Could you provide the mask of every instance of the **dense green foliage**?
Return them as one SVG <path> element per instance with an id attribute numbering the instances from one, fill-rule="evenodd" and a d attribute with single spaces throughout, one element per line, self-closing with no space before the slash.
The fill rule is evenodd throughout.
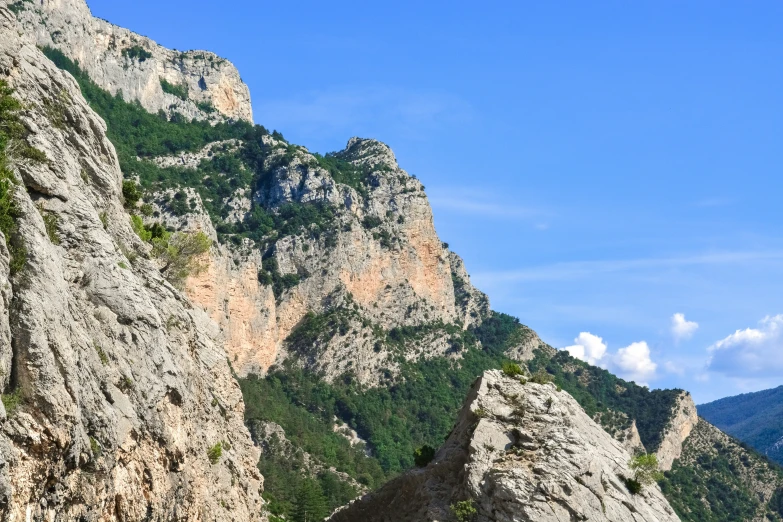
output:
<path id="1" fill-rule="evenodd" d="M 404 378 L 385 388 L 361 389 L 348 374 L 341 382 L 330 385 L 313 375 L 294 368 L 278 371 L 259 383 L 274 383 L 276 394 L 275 400 L 287 404 L 288 413 L 295 412 L 303 418 L 310 416 L 328 425 L 335 415 L 355 429 L 369 443 L 375 457 L 388 477 L 413 466 L 415 450 L 425 445 L 439 447 L 450 430 L 469 387 L 484 370 L 500 367 L 504 361 L 504 343 L 519 326 L 518 320 L 503 314 L 495 314 L 474 332 L 462 332 L 474 346 L 477 337 L 486 339 L 483 349 L 467 349 L 461 361 L 439 358 L 407 364 L 403 370 Z M 315 316 L 305 321 L 306 326 L 290 340 L 303 348 L 324 330 L 339 329 L 342 324 L 337 316 L 319 318 Z M 385 341 L 393 346 L 402 346 L 406 338 L 416 335 L 414 328 L 387 331 Z M 270 407 L 263 413 L 273 418 L 266 418 L 284 425 L 284 419 L 274 417 Z M 246 396 L 246 402 L 249 406 L 259 399 Z M 247 386 L 248 380 L 243 382 L 243 391 Z M 293 433 L 285 425 L 286 433 Z"/>
<path id="2" fill-rule="evenodd" d="M 698 406 L 699 414 L 725 432 L 742 440 L 779 463 L 783 463 L 783 447 L 775 444 L 783 438 L 783 385 L 777 388 L 725 398 L 706 404 Z"/>
<path id="3" fill-rule="evenodd" d="M 214 465 L 219 461 L 222 456 L 222 444 L 223 443 L 219 442 L 207 450 L 207 456 L 210 463 Z"/>
<path id="4" fill-rule="evenodd" d="M 132 60 L 136 60 L 140 63 L 143 62 L 152 57 L 151 53 L 142 47 L 138 45 L 133 46 L 122 50 L 121 55 Z"/>
<path id="5" fill-rule="evenodd" d="M 7 5 L 8 9 L 16 15 L 25 10 L 26 8 L 25 4 L 34 4 L 33 0 L 18 0 Z"/>
<path id="6" fill-rule="evenodd" d="M 184 84 L 178 85 L 173 84 L 162 78 L 161 77 L 160 83 L 162 90 L 166 93 L 171 94 L 183 100 L 183 101 L 188 99 L 189 91 L 188 86 Z"/>
<path id="7" fill-rule="evenodd" d="M 612 410 L 626 413 L 629 419 L 635 419 L 641 440 L 649 452 L 655 451 L 659 446 L 663 432 L 681 390 L 651 390 L 619 378 L 605 370 L 588 364 L 572 357 L 566 351 L 558 351 L 552 358 L 539 350 L 537 357 L 529 364 L 532 372 L 544 369 L 554 376 L 554 381 L 573 396 L 589 415 L 593 416 L 597 413 Z"/>
<path id="8" fill-rule="evenodd" d="M 249 425 L 256 421 L 272 421 L 281 425 L 291 441 L 300 451 L 292 455 L 279 450 L 279 440 L 265 441 L 272 446 L 271 451 L 262 453 L 259 468 L 265 479 L 264 497 L 269 501 L 271 511 L 276 514 L 294 517 L 302 490 L 307 489 L 307 495 L 319 503 L 320 496 L 330 511 L 356 497 L 356 492 L 353 487 L 340 480 L 332 472 L 322 471 L 312 477 L 304 472 L 305 466 L 301 450 L 314 456 L 327 467 L 332 466 L 341 472 L 347 473 L 369 488 L 377 487 L 385 481 L 386 475 L 376 460 L 366 456 L 362 448 L 352 447 L 348 440 L 332 430 L 332 419 L 326 411 L 312 411 L 306 405 L 292 402 L 279 375 L 273 375 L 265 379 L 258 379 L 252 376 L 240 382 L 246 406 L 245 415 Z"/>
<path id="9" fill-rule="evenodd" d="M 742 476 L 749 472 L 740 468 L 756 466 L 757 457 L 744 453 L 742 457 L 736 458 L 736 448 L 728 448 L 719 443 L 715 453 L 702 453 L 696 461 L 684 465 L 679 461 L 675 461 L 672 470 L 664 473 L 664 477 L 659 483 L 664 494 L 683 522 L 745 522 L 753 519 L 759 508 L 759 500 Z M 766 517 L 771 521 L 783 521 L 783 513 L 780 509 L 779 498 L 776 494 L 768 505 Z M 779 481 L 783 480 L 779 471 L 774 471 Z"/>
<path id="10" fill-rule="evenodd" d="M 136 102 L 126 102 L 120 94 L 113 96 L 95 84 L 76 62 L 72 61 L 57 49 L 46 47 L 42 51 L 56 65 L 72 74 L 78 82 L 83 95 L 93 109 L 106 121 L 108 128 L 107 134 L 117 150 L 121 165 L 126 173 L 144 169 L 138 165 L 137 156 L 142 158 L 199 150 L 209 143 L 234 138 L 242 138 L 253 131 L 252 125 L 244 122 L 221 123 L 213 126 L 206 122 L 198 121 L 186 121 L 180 118 L 169 120 L 163 115 L 152 115 Z"/>
<path id="11" fill-rule="evenodd" d="M 263 451 L 258 465 L 265 481 L 264 497 L 269 503 L 270 511 L 274 514 L 296 519 L 303 514 L 301 508 L 306 507 L 309 513 L 308 520 L 316 520 L 313 515 L 325 516 L 338 507 L 346 504 L 357 496 L 358 492 L 352 485 L 341 480 L 335 473 L 325 470 L 309 473 L 303 452 L 299 449 L 292 454 L 286 451 L 275 435 L 263 442 L 268 451 Z"/>
<path id="12" fill-rule="evenodd" d="M 414 464 L 418 467 L 424 467 L 428 464 L 435 458 L 436 449 L 428 445 L 425 445 L 415 450 L 414 455 Z"/>
<path id="13" fill-rule="evenodd" d="M 10 271 L 12 275 L 18 273 L 24 268 L 27 257 L 27 251 L 23 239 L 17 234 L 18 228 L 17 220 L 20 216 L 20 209 L 14 197 L 18 189 L 16 180 L 12 172 L 10 163 L 14 160 L 43 161 L 45 157 L 42 152 L 29 146 L 24 139 L 28 132 L 20 120 L 19 113 L 22 109 L 21 103 L 12 96 L 13 92 L 4 81 L 0 81 L 0 228 L 10 255 Z"/>
<path id="14" fill-rule="evenodd" d="M 472 500 L 467 500 L 465 501 L 461 501 L 451 505 L 450 510 L 458 522 L 470 522 L 476 517 L 477 511 Z"/>
<path id="15" fill-rule="evenodd" d="M 663 478 L 663 476 L 659 469 L 659 466 L 656 454 L 651 453 L 634 456 L 629 463 L 629 467 L 634 473 L 634 480 L 643 486 L 650 485 Z"/>

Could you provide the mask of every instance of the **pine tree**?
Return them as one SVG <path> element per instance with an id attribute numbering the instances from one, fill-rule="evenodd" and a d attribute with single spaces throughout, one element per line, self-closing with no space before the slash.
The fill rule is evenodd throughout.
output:
<path id="1" fill-rule="evenodd" d="M 323 520 L 329 514 L 325 498 L 319 484 L 312 480 L 307 479 L 303 482 L 298 493 L 292 516 L 293 522 L 315 522 Z"/>

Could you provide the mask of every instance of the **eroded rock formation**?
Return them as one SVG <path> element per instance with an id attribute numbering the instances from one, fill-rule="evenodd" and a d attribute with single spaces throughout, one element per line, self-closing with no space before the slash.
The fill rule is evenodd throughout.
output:
<path id="1" fill-rule="evenodd" d="M 217 114 L 231 118 L 253 121 L 249 90 L 242 81 L 236 68 L 228 61 L 208 51 L 179 51 L 167 49 L 148 38 L 93 16 L 84 0 L 13 1 L 9 0 L 25 32 L 31 35 L 37 45 L 54 47 L 79 64 L 99 86 L 113 94 L 121 93 L 126 100 L 137 100 L 150 112 L 179 113 L 188 118 L 211 118 Z M 175 88 L 164 92 L 163 80 Z"/>
<path id="2" fill-rule="evenodd" d="M 13 88 L 24 109 L 20 115 L 27 132 L 26 143 L 44 153 L 46 160 L 20 160 L 12 164 L 17 230 L 14 238 L 0 238 L 0 390 L 9 409 L 0 407 L 0 517 L 4 520 L 90 521 L 193 520 L 260 520 L 262 508 L 257 452 L 243 423 L 243 405 L 240 390 L 232 376 L 222 346 L 212 340 L 213 324 L 164 278 L 148 256 L 149 248 L 133 232 L 122 202 L 122 177 L 113 146 L 105 137 L 105 123 L 89 108 L 73 78 L 57 69 L 41 52 L 10 11 L 0 7 L 0 78 Z M 21 268 L 12 273 L 6 239 L 25 245 Z M 44 2 L 46 8 L 62 2 Z"/>
<path id="3" fill-rule="evenodd" d="M 587 415 L 569 394 L 557 390 L 553 384 L 523 383 L 496 370 L 485 373 L 474 386 L 450 436 L 428 467 L 407 473 L 334 514 L 330 519 L 335 522 L 424 521 L 453 520 L 453 507 L 460 502 L 471 502 L 478 521 L 516 521 L 557 522 L 565 520 L 651 521 L 662 522 L 679 520 L 656 485 L 647 486 L 635 496 L 628 491 L 622 478 L 633 476 L 628 467 L 630 456 L 626 450 Z"/>

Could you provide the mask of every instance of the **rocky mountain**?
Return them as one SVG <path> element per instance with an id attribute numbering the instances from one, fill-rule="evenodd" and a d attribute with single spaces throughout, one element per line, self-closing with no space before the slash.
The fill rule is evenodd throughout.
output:
<path id="1" fill-rule="evenodd" d="M 779 463 L 783 463 L 783 386 L 777 388 L 725 398 L 698 406 L 699 415 L 726 433 L 731 435 L 748 444 L 758 451 Z"/>
<path id="2" fill-rule="evenodd" d="M 221 346 L 212 339 L 210 322 L 162 274 L 149 248 L 134 232 L 123 205 L 122 176 L 115 152 L 105 133 L 105 123 L 89 108 L 72 76 L 62 72 L 42 54 L 10 10 L 0 7 L 1 156 L 0 207 L 3 237 L 0 243 L 0 377 L 0 519 L 14 520 L 260 520 L 262 479 L 256 468 L 258 454 L 243 423 L 243 402 Z"/>
<path id="3" fill-rule="evenodd" d="M 637 494 L 631 494 L 625 482 L 635 474 L 628 467 L 630 456 L 623 446 L 591 419 L 568 393 L 558 390 L 553 383 L 541 384 L 507 376 L 498 371 L 488 371 L 475 383 L 448 439 L 426 467 L 409 472 L 334 514 L 330 519 L 336 522 L 419 520 L 439 520 L 510 521 L 515 520 L 554 521 L 571 520 L 648 521 L 675 521 L 679 519 L 655 484 L 645 487 Z"/>
<path id="4" fill-rule="evenodd" d="M 372 507 L 373 515 L 402 521 L 404 511 L 381 511 L 400 491 L 416 495 L 406 509 L 426 517 L 457 517 L 452 504 L 487 520 L 590 517 L 617 520 L 782 520 L 783 484 L 773 466 L 698 418 L 692 400 L 684 390 L 648 390 L 553 349 L 515 318 L 490 310 L 488 298 L 472 286 L 463 262 L 438 238 L 423 185 L 400 167 L 390 147 L 373 139 L 351 138 L 343 150 L 321 156 L 251 122 L 250 96 L 231 63 L 205 52 L 178 53 L 92 16 L 83 0 L 18 0 L 3 11 L 0 75 L 14 91 L 5 94 L 11 119 L 19 117 L 14 136 L 0 139 L 10 173 L 0 189 L 0 231 L 4 233 L 0 368 L 3 400 L 0 507 L 10 517 L 100 520 L 314 520 L 373 490 L 335 517 L 354 517 Z M 657 455 L 665 479 L 634 496 L 620 477 L 629 478 L 628 459 L 644 452 Z M 532 379 L 524 384 L 494 371 L 511 361 Z M 422 470 L 407 471 L 446 439 L 434 462 Z M 512 401 L 524 404 L 525 415 L 508 416 Z M 265 504 L 258 498 L 263 479 Z"/>
<path id="5" fill-rule="evenodd" d="M 661 483 L 662 490 L 683 521 L 714 522 L 731 520 L 760 522 L 783 519 L 783 472 L 779 467 L 771 465 L 767 460 L 702 419 L 697 424 L 683 446 L 683 451 Z"/>
<path id="6" fill-rule="evenodd" d="M 60 50 L 73 60 L 77 61 L 95 83 L 113 95 L 119 93 L 127 100 L 137 100 L 150 112 L 178 113 L 185 117 L 211 119 L 218 115 L 252 122 L 249 88 L 242 82 L 237 70 L 230 62 L 208 51 L 191 51 L 181 52 L 164 48 L 150 39 L 92 16 L 85 0 L 7 0 L 8 8 L 13 11 L 25 31 L 39 47 L 49 46 Z"/>

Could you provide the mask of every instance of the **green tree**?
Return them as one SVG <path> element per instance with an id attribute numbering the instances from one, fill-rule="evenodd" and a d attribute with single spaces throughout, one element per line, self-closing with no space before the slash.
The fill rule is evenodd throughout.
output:
<path id="1" fill-rule="evenodd" d="M 209 250 L 212 242 L 205 233 L 200 231 L 195 233 L 184 233 L 180 232 L 172 234 L 170 238 L 162 237 L 152 239 L 153 249 L 152 254 L 162 262 L 161 272 L 176 288 L 182 288 L 187 277 L 198 274 L 205 267 L 199 257 Z"/>
<path id="2" fill-rule="evenodd" d="M 302 484 L 298 493 L 292 516 L 293 522 L 312 522 L 319 521 L 329 515 L 325 497 L 318 483 L 312 480 L 305 480 Z"/>
<path id="3" fill-rule="evenodd" d="M 629 467 L 634 473 L 634 479 L 643 486 L 650 485 L 664 477 L 659 468 L 657 457 L 654 453 L 638 455 L 629 461 Z"/>
<path id="4" fill-rule="evenodd" d="M 414 455 L 414 462 L 417 467 L 425 467 L 430 462 L 434 459 L 435 453 L 435 449 L 429 445 L 425 445 L 415 450 Z"/>

